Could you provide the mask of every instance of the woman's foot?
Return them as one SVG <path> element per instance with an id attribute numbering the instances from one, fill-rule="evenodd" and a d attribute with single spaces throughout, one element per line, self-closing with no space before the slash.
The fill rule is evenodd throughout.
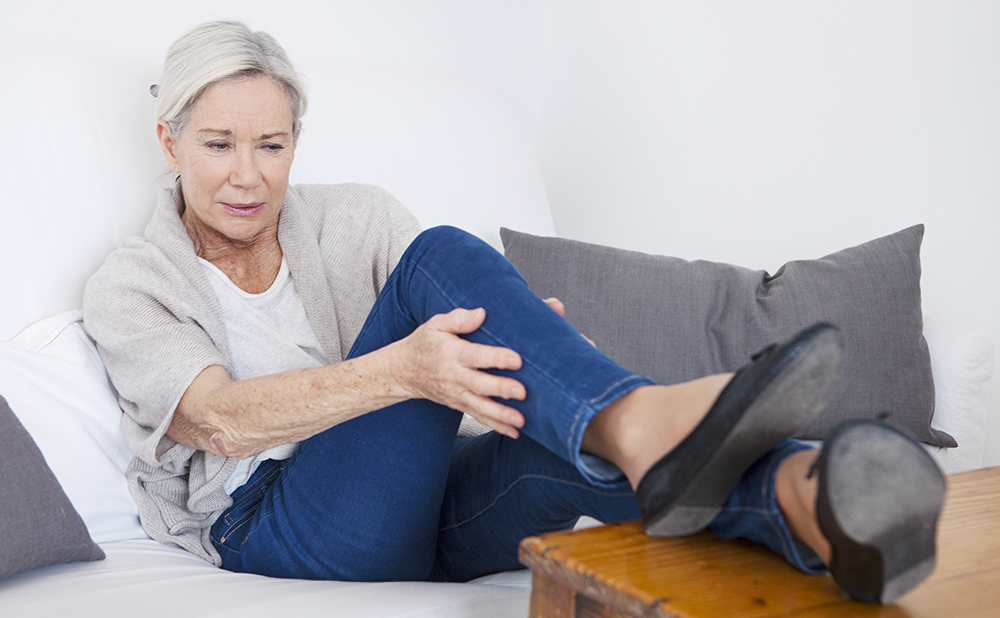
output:
<path id="1" fill-rule="evenodd" d="M 867 603 L 884 604 L 891 603 L 921 583 L 933 572 L 936 558 L 936 528 L 945 493 L 945 481 L 938 467 L 918 443 L 902 431 L 887 424 L 870 421 L 851 421 L 841 425 L 827 438 L 823 451 L 801 451 L 790 456 L 779 466 L 776 477 L 776 493 L 779 505 L 791 532 L 815 551 L 828 567 L 839 587 L 850 597 Z"/>
<path id="2" fill-rule="evenodd" d="M 708 412 L 687 437 L 659 459 L 643 476 L 636 488 L 636 497 L 640 505 L 647 534 L 659 536 L 676 536 L 692 534 L 704 528 L 715 516 L 746 470 L 777 443 L 801 429 L 816 417 L 831 397 L 843 358 L 843 346 L 839 330 L 828 324 L 820 323 L 802 331 L 781 346 L 772 346 L 754 357 L 754 361 L 742 369 L 730 380 Z"/>
<path id="3" fill-rule="evenodd" d="M 653 385 L 640 387 L 611 403 L 593 418 L 583 436 L 582 450 L 602 457 L 615 463 L 623 472 L 634 490 L 648 470 L 665 454 L 673 450 L 704 419 L 726 385 L 731 381 L 733 373 L 711 375 L 671 386 Z"/>

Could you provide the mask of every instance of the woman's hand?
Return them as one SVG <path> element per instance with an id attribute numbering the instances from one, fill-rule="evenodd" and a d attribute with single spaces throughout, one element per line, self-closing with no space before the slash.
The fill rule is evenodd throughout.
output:
<path id="1" fill-rule="evenodd" d="M 489 374 L 484 369 L 518 370 L 522 364 L 521 356 L 508 348 L 471 343 L 458 336 L 476 331 L 485 321 L 485 309 L 459 309 L 433 317 L 407 337 L 374 352 L 332 365 L 275 374 L 233 382 L 224 368 L 214 365 L 205 369 L 192 381 L 178 404 L 167 435 L 179 443 L 219 455 L 247 457 L 277 445 L 300 441 L 349 419 L 412 398 L 425 398 L 466 413 L 505 436 L 517 438 L 525 420 L 520 412 L 492 398 L 523 400 L 527 390 L 518 380 Z M 546 299 L 546 303 L 562 316 L 563 306 L 557 299 Z"/>
<path id="2" fill-rule="evenodd" d="M 542 300 L 561 317 L 565 317 L 565 305 L 558 298 L 554 297 L 550 297 Z"/>
<path id="3" fill-rule="evenodd" d="M 457 336 L 474 332 L 483 324 L 487 314 L 483 308 L 470 310 L 459 308 L 445 314 L 436 315 L 416 329 L 411 335 L 393 345 L 400 348 L 399 364 L 401 381 L 413 398 L 424 398 L 468 414 L 497 432 L 512 438 L 520 436 L 518 429 L 524 425 L 524 416 L 518 411 L 491 398 L 522 400 L 526 397 L 526 388 L 515 379 L 497 376 L 482 370 L 487 369 L 518 370 L 521 366 L 521 357 L 514 351 L 506 348 L 473 343 Z"/>
<path id="4" fill-rule="evenodd" d="M 543 298 L 544 302 L 561 317 L 565 317 L 565 305 L 556 297 Z M 580 333 L 590 345 L 596 347 L 596 344 L 587 336 Z"/>

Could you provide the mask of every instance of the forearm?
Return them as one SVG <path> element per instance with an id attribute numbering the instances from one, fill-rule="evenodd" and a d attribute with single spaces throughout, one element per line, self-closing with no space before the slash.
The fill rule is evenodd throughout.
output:
<path id="1" fill-rule="evenodd" d="M 522 414 L 496 399 L 522 400 L 527 396 L 523 385 L 513 378 L 489 374 L 483 369 L 519 370 L 522 358 L 513 350 L 469 342 L 458 336 L 476 331 L 485 319 L 485 310 L 456 309 L 448 313 L 433 316 L 410 335 L 366 355 L 333 366 L 295 371 L 233 382 L 223 368 L 213 364 L 198 375 L 181 398 L 166 434 L 176 442 L 219 455 L 248 457 L 277 445 L 304 440 L 348 419 L 413 398 L 424 398 L 458 411 L 468 413 L 491 428 L 514 439 L 525 422 Z"/>
<path id="2" fill-rule="evenodd" d="M 367 355 L 329 366 L 293 371 L 233 382 L 220 366 L 208 367 L 191 385 L 178 406 L 167 434 L 177 442 L 219 455 L 248 457 L 277 445 L 300 441 L 359 415 L 400 402 L 413 396 L 399 378 L 397 346 L 391 345 Z"/>

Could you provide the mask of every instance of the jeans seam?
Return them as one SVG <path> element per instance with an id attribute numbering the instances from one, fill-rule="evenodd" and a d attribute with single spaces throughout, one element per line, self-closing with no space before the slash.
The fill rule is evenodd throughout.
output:
<path id="1" fill-rule="evenodd" d="M 224 515 L 224 520 L 227 524 L 220 532 L 219 544 L 224 543 L 226 539 L 231 536 L 253 518 L 259 509 L 259 504 L 249 509 L 243 513 L 235 520 L 230 520 L 231 512 L 235 507 L 244 502 L 251 496 L 259 492 L 259 489 L 253 490 L 281 473 L 285 466 L 283 461 L 276 465 L 271 467 L 266 473 L 255 479 L 253 483 L 247 487 L 238 500 L 233 503 Z M 242 485 L 240 489 L 245 488 Z"/>
<path id="2" fill-rule="evenodd" d="M 770 488 L 774 486 L 774 482 L 769 482 L 762 485 L 761 489 L 763 501 L 768 507 L 765 511 L 764 515 L 767 522 L 774 529 L 781 541 L 784 556 L 794 555 L 788 545 L 788 540 L 782 529 L 774 515 L 774 507 L 771 502 Z M 765 478 L 769 479 L 773 478 L 780 463 L 775 457 L 768 465 Z M 796 557 L 798 552 L 795 552 Z"/>
<path id="3" fill-rule="evenodd" d="M 564 387 L 561 383 L 535 363 L 522 357 L 522 361 L 533 368 L 539 375 L 543 377 L 571 399 L 579 402 L 567 441 L 566 446 L 567 453 L 575 461 L 579 453 L 573 453 L 573 444 L 579 424 L 586 410 L 595 406 L 621 385 L 633 380 L 643 380 L 644 378 L 635 374 L 625 377 L 606 388 L 601 394 L 588 400 L 580 398 Z M 433 276 L 418 263 L 413 263 L 411 267 L 421 272 L 428 281 L 446 301 L 452 305 L 458 306 L 457 302 L 440 286 Z M 477 329 L 497 343 L 503 345 L 503 341 L 492 331 L 484 326 Z"/>
<path id="4" fill-rule="evenodd" d="M 577 487 L 601 495 L 610 495 L 615 496 L 628 495 L 632 492 L 603 490 L 589 485 L 544 474 L 534 473 L 528 473 L 520 476 L 514 480 L 501 492 L 495 495 L 490 503 L 486 505 L 470 516 L 460 521 L 439 529 L 439 533 L 448 531 L 468 524 L 496 506 L 498 502 L 524 480 L 534 479 L 551 481 Z"/>
<path id="5" fill-rule="evenodd" d="M 230 537 L 240 529 L 250 522 L 261 506 L 258 504 L 247 511 L 236 521 L 221 532 L 219 542 L 224 544 L 226 539 Z"/>
<path id="6" fill-rule="evenodd" d="M 257 486 L 278 473 L 280 473 L 280 468 L 284 466 L 274 466 L 263 475 L 253 481 L 255 482 L 248 486 L 242 486 L 237 489 L 244 489 L 239 498 L 241 498 L 249 493 Z"/>
<path id="7" fill-rule="evenodd" d="M 578 426 L 580 423 L 586 410 L 592 409 L 600 402 L 612 392 L 620 386 L 627 383 L 632 380 L 640 377 L 636 375 L 632 375 L 621 379 L 610 386 L 598 396 L 589 400 L 585 401 L 578 407 L 573 419 L 566 445 L 568 453 L 573 454 L 573 442 L 576 435 Z"/>
<path id="8" fill-rule="evenodd" d="M 447 300 L 451 305 L 459 306 L 458 304 L 419 263 L 413 265 L 414 269 L 419 270 L 428 280 L 443 298 Z M 564 393 L 568 392 L 555 378 L 544 371 L 536 364 L 522 358 L 522 360 L 533 367 L 539 374 L 543 376 L 553 384 L 558 386 Z M 488 336 L 497 343 L 502 345 L 503 341 L 493 332 L 484 326 L 480 326 L 478 330 Z M 578 397 L 572 396 L 573 399 L 586 403 L 585 401 Z"/>
<path id="9" fill-rule="evenodd" d="M 345 359 L 353 358 L 354 346 L 357 342 L 364 340 L 368 331 L 375 326 L 375 320 L 369 321 L 366 317 L 366 320 L 351 346 Z M 401 261 L 397 266 L 390 274 L 383 286 L 383 290 L 389 287 L 393 278 L 400 278 L 397 273 L 400 269 L 405 267 Z M 373 316 L 383 302 L 385 295 L 379 292 L 369 312 L 369 316 Z M 410 311 L 406 315 L 400 316 L 405 319 L 414 322 Z M 424 275 L 429 277 L 426 272 L 421 269 Z M 415 269 L 420 267 L 414 264 Z M 444 295 L 443 291 L 438 288 L 440 292 Z M 408 262 L 412 262 L 411 258 Z M 437 286 L 435 281 L 435 288 Z"/>

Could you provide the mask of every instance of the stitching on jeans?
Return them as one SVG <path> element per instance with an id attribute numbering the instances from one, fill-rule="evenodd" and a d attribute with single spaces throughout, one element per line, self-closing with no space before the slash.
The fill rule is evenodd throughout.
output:
<path id="1" fill-rule="evenodd" d="M 620 386 L 634 379 L 641 379 L 636 374 L 622 379 L 611 385 L 603 392 L 598 397 L 585 402 L 578 408 L 567 440 L 566 447 L 569 454 L 575 458 L 573 446 L 573 441 L 577 431 L 577 428 L 581 421 L 585 409 L 592 408 Z"/>
<path id="2" fill-rule="evenodd" d="M 251 484 L 245 490 L 226 512 L 223 519 L 227 525 L 221 532 L 220 537 L 224 539 L 232 535 L 232 533 L 253 517 L 260 505 L 256 505 L 242 513 L 238 519 L 232 520 L 232 511 L 254 498 L 262 499 L 267 488 L 257 487 L 266 481 L 280 474 L 284 467 L 284 463 L 280 462 L 273 466 Z M 260 492 L 264 488 L 264 494 Z M 254 486 L 259 488 L 254 490 Z"/>
<path id="3" fill-rule="evenodd" d="M 754 513 L 764 515 L 768 515 L 772 512 L 768 509 L 764 509 L 755 507 L 743 506 L 736 507 L 730 506 L 724 506 L 720 508 L 720 512 L 723 512 L 727 514 L 750 513 Z"/>
<path id="4" fill-rule="evenodd" d="M 607 491 L 584 484 L 547 475 L 531 473 L 533 474 L 524 474 L 512 481 L 504 491 L 498 493 L 490 503 L 468 518 L 439 529 L 439 532 L 444 532 L 465 525 L 476 519 L 497 505 L 497 503 L 517 485 L 522 481 L 531 479 L 548 480 L 563 484 L 577 487 L 598 495 L 623 496 L 630 495 L 631 491 Z"/>
<path id="5" fill-rule="evenodd" d="M 761 490 L 763 498 L 768 506 L 765 512 L 765 519 L 776 533 L 780 541 L 784 555 L 789 556 L 794 555 L 796 562 L 802 562 L 800 557 L 795 553 L 791 552 L 784 532 L 778 524 L 773 512 L 770 499 L 769 490 L 771 484 L 769 480 L 768 482 L 763 484 Z M 766 470 L 766 478 L 770 479 L 775 475 L 779 463 L 785 459 L 787 455 L 779 460 L 775 457 L 769 464 Z"/>
<path id="6" fill-rule="evenodd" d="M 226 519 L 228 526 L 223 530 L 222 537 L 226 537 L 230 536 L 233 530 L 237 529 L 246 522 L 251 519 L 260 507 L 260 502 L 263 498 L 263 494 L 261 494 L 258 503 L 249 508 L 245 511 L 235 520 Z"/>
<path id="7" fill-rule="evenodd" d="M 232 511 L 241 505 L 252 499 L 259 493 L 259 489 L 253 489 L 263 483 L 275 475 L 276 470 L 280 471 L 280 467 L 275 466 L 264 474 L 256 479 L 252 484 L 241 486 L 239 489 L 243 490 L 226 511 L 223 518 L 226 523 L 232 525 Z"/>
<path id="8" fill-rule="evenodd" d="M 249 523 L 260 507 L 258 503 L 249 509 L 235 522 L 230 526 L 223 530 L 220 535 L 220 543 L 224 543 L 225 539 L 231 536 L 241 528 Z"/>
<path id="9" fill-rule="evenodd" d="M 784 517 L 780 511 L 780 506 L 774 509 L 769 508 L 767 518 L 773 529 L 778 533 L 785 555 L 793 557 L 797 567 L 808 571 L 805 561 L 799 551 L 786 522 L 783 528 L 779 525 L 778 521 L 784 521 Z M 776 470 L 780 463 L 796 452 L 810 450 L 812 448 L 799 448 L 798 446 L 786 445 L 781 451 L 786 451 L 780 459 L 772 460 L 767 469 L 769 479 L 776 474 Z M 767 483 L 762 489 L 767 499 L 767 490 L 771 484 Z M 770 506 L 770 498 L 766 501 Z M 775 504 L 777 499 L 775 494 Z"/>
<path id="10" fill-rule="evenodd" d="M 369 330 L 375 324 L 374 320 L 370 321 L 366 317 L 366 320 L 351 346 L 345 359 L 351 359 L 355 344 L 363 339 Z M 383 290 L 389 287 L 394 277 L 398 278 L 396 274 L 400 270 L 400 266 L 405 267 L 401 258 L 397 267 L 393 269 L 382 288 Z M 383 302 L 384 297 L 380 292 L 377 297 L 368 315 L 373 315 L 380 307 Z M 409 315 L 403 315 L 404 319 L 412 322 L 416 321 Z M 408 259 L 407 263 L 413 260 Z"/>
<path id="11" fill-rule="evenodd" d="M 252 484 L 242 486 L 239 488 L 244 490 L 240 495 L 239 501 L 242 501 L 243 497 L 252 492 L 253 488 L 266 481 L 276 475 L 280 473 L 284 466 L 284 462 L 280 462 L 276 465 L 274 465 L 262 475 L 256 479 Z"/>
<path id="12" fill-rule="evenodd" d="M 451 304 L 456 306 L 460 306 L 434 279 L 421 265 L 415 264 L 414 269 L 420 271 L 429 281 L 439 294 Z M 564 393 L 570 393 L 566 389 L 562 388 L 561 384 L 556 380 L 551 375 L 544 371 L 537 365 L 526 360 L 522 356 L 522 360 L 533 367 L 535 371 L 560 388 Z M 499 344 L 503 343 L 500 338 L 490 330 L 481 326 L 478 330 L 490 337 L 493 341 Z M 574 395 L 570 394 L 572 398 L 580 401 L 584 401 Z"/>
<path id="13" fill-rule="evenodd" d="M 588 400 L 581 399 L 566 389 L 552 376 L 536 364 L 522 356 L 523 363 L 531 366 L 536 372 L 558 388 L 569 398 L 580 402 L 566 445 L 567 452 L 571 457 L 575 457 L 573 450 L 573 440 L 582 415 L 585 409 L 593 406 L 620 386 L 632 380 L 642 381 L 644 377 L 634 374 L 622 379 L 610 386 L 596 398 Z M 413 268 L 420 271 L 443 298 L 453 305 L 459 305 L 420 264 L 416 263 Z M 502 345 L 503 341 L 489 329 L 480 326 L 480 331 L 497 343 Z"/>

